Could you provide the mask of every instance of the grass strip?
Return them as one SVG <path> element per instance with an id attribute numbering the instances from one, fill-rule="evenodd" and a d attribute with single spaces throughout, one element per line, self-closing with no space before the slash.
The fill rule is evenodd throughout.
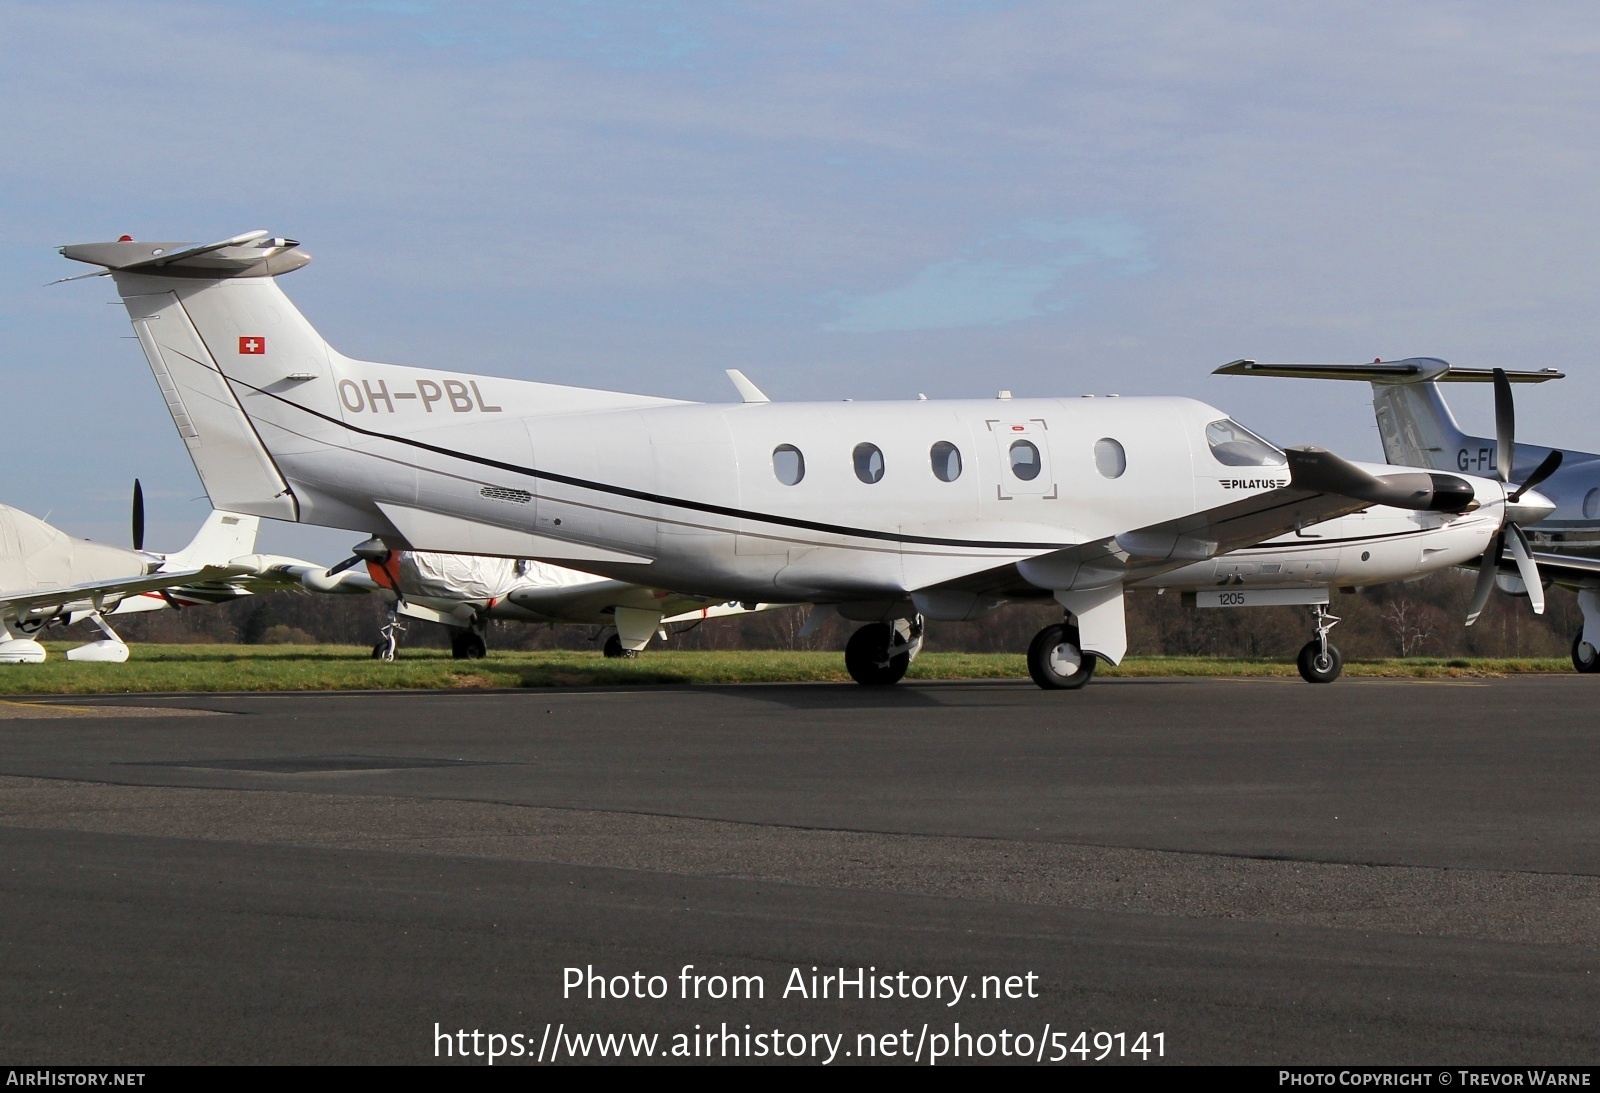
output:
<path id="1" fill-rule="evenodd" d="M 50 659 L 42 665 L 0 665 L 0 695 L 50 695 L 188 692 L 449 689 L 848 681 L 841 653 L 772 651 L 688 652 L 651 650 L 634 660 L 607 660 L 595 651 L 493 651 L 483 660 L 455 661 L 446 650 L 407 649 L 394 663 L 374 661 L 367 647 L 279 645 L 136 645 L 127 664 L 72 663 L 64 658 L 65 645 L 49 643 Z M 1571 664 L 1563 658 L 1413 658 L 1345 661 L 1344 674 L 1349 677 L 1426 678 L 1497 677 L 1521 673 L 1571 672 Z M 1295 664 L 1287 658 L 1130 657 L 1116 668 L 1100 666 L 1101 677 L 1296 677 Z M 908 680 L 1027 679 L 1026 663 L 1022 655 L 928 652 L 912 663 Z"/>

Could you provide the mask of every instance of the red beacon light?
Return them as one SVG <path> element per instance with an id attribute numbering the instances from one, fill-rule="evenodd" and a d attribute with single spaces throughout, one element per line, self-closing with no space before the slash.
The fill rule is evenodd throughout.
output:
<path id="1" fill-rule="evenodd" d="M 125 235 L 120 236 L 118 240 L 120 242 L 129 242 L 134 240 L 130 235 L 123 234 Z"/>

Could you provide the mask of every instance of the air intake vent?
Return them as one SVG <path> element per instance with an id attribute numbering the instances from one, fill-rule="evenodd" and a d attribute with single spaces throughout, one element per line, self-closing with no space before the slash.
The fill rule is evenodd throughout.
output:
<path id="1" fill-rule="evenodd" d="M 503 487 L 485 486 L 480 491 L 480 495 L 486 498 L 505 501 L 520 504 L 527 504 L 534 498 L 530 492 L 523 490 Z"/>

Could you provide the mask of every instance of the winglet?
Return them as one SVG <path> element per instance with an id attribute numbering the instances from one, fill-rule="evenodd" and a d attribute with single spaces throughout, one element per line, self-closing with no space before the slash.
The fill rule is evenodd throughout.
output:
<path id="1" fill-rule="evenodd" d="M 726 373 L 740 395 L 743 402 L 747 404 L 770 403 L 770 398 L 764 393 L 738 369 L 726 369 Z"/>

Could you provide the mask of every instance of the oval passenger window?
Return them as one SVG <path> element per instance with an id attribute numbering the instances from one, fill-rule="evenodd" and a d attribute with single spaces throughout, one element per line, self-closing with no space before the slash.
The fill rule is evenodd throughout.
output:
<path id="1" fill-rule="evenodd" d="M 773 451 L 772 457 L 774 474 L 783 485 L 794 486 L 804 478 L 805 468 L 803 454 L 793 445 L 781 445 Z"/>
<path id="2" fill-rule="evenodd" d="M 1094 448 L 1095 465 L 1100 474 L 1109 479 L 1119 478 L 1126 470 L 1126 457 L 1124 448 L 1117 440 L 1110 438 L 1102 438 L 1095 443 Z"/>
<path id="3" fill-rule="evenodd" d="M 1010 466 L 1013 474 L 1018 478 L 1025 481 L 1031 481 L 1039 476 L 1042 468 L 1042 462 L 1038 448 L 1027 440 L 1018 440 L 1011 445 L 1009 451 Z"/>
<path id="4" fill-rule="evenodd" d="M 953 443 L 941 441 L 934 444 L 931 449 L 930 454 L 933 473 L 942 482 L 953 482 L 960 477 L 962 470 L 961 456 L 958 448 Z"/>
<path id="5" fill-rule="evenodd" d="M 880 448 L 870 443 L 861 443 L 856 446 L 853 452 L 853 459 L 855 474 L 862 482 L 870 484 L 880 481 L 884 474 L 884 458 Z"/>

